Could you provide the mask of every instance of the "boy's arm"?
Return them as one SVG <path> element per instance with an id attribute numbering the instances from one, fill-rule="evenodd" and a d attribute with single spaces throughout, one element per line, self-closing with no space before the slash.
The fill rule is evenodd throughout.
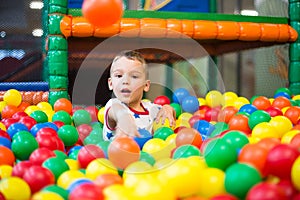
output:
<path id="1" fill-rule="evenodd" d="M 161 123 L 164 124 L 165 120 L 168 119 L 169 121 L 170 127 L 171 127 L 175 126 L 176 122 L 175 119 L 176 121 L 176 113 L 175 109 L 171 106 L 167 104 L 166 104 L 162 106 L 157 115 L 156 119 L 156 123 L 160 123 L 159 122 L 161 118 Z"/>
<path id="2" fill-rule="evenodd" d="M 140 135 L 137 129 L 137 127 L 133 117 L 121 103 L 119 102 L 114 101 L 111 106 L 107 113 L 107 122 L 110 128 L 115 129 L 116 129 L 116 134 L 117 136 L 121 135 L 125 135 L 133 137 L 139 137 Z"/>

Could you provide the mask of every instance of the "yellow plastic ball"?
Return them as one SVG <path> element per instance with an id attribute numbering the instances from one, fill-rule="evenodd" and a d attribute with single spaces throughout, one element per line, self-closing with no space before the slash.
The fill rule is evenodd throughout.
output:
<path id="1" fill-rule="evenodd" d="M 287 106 L 281 109 L 281 110 L 284 115 L 285 113 L 290 107 L 291 106 Z"/>
<path id="2" fill-rule="evenodd" d="M 126 187 L 123 185 L 118 184 L 114 184 L 109 186 L 108 186 L 104 188 L 103 192 L 105 199 L 106 200 L 121 200 L 119 199 L 126 200 L 137 200 L 137 199 L 133 197 L 132 190 L 127 187 Z"/>
<path id="3" fill-rule="evenodd" d="M 25 107 L 27 108 L 23 111 L 29 115 L 33 112 L 37 110 L 41 110 L 35 105 L 31 105 L 27 107 Z"/>
<path id="4" fill-rule="evenodd" d="M 10 89 L 4 93 L 3 99 L 8 105 L 12 105 L 17 107 L 21 104 L 22 100 L 22 96 L 20 92 L 18 90 L 14 89 Z"/>
<path id="5" fill-rule="evenodd" d="M 118 174 L 118 170 L 117 169 L 110 160 L 103 158 L 97 158 L 89 163 L 86 169 L 86 177 L 92 179 L 90 180 L 95 180 L 99 175 L 106 174 Z"/>
<path id="6" fill-rule="evenodd" d="M 207 103 L 205 99 L 200 97 L 199 96 L 198 101 L 200 106 L 207 105 Z"/>
<path id="7" fill-rule="evenodd" d="M 234 102 L 233 106 L 237 108 L 238 109 L 240 109 L 243 105 L 248 104 L 251 102 L 245 97 L 238 97 Z"/>
<path id="8" fill-rule="evenodd" d="M 151 154 L 154 158 L 156 160 L 167 157 L 170 157 L 171 153 L 171 145 L 168 145 L 166 141 L 159 138 L 154 138 L 149 140 L 144 144 L 144 145 L 142 149 L 145 152 Z"/>
<path id="9" fill-rule="evenodd" d="M 1 113 L 3 109 L 7 104 L 5 101 L 0 101 L 0 113 Z"/>
<path id="10" fill-rule="evenodd" d="M 205 198 L 210 198 L 217 195 L 223 194 L 226 192 L 225 189 L 224 182 L 225 178 L 225 174 L 224 171 L 221 170 L 216 168 L 206 168 L 200 171 L 201 177 L 201 179 L 199 187 L 199 192 L 200 196 L 207 197 Z"/>
<path id="11" fill-rule="evenodd" d="M 65 199 L 58 194 L 53 192 L 45 191 L 40 191 L 36 193 L 32 196 L 31 200 L 63 200 Z"/>
<path id="12" fill-rule="evenodd" d="M 7 130 L 5 125 L 1 122 L 0 123 L 0 129 L 6 131 Z"/>
<path id="13" fill-rule="evenodd" d="M 189 120 L 193 115 L 193 114 L 186 112 L 184 112 L 180 114 L 178 118 L 178 120 L 183 121 L 184 121 L 188 122 Z"/>
<path id="14" fill-rule="evenodd" d="M 22 179 L 18 177 L 14 176 L 0 180 L 0 192 L 4 195 L 5 199 L 14 200 L 25 200 L 30 199 L 31 195 L 31 190 L 28 184 Z"/>
<path id="15" fill-rule="evenodd" d="M 258 124 L 253 128 L 252 133 L 252 137 L 256 137 L 261 139 L 266 138 L 280 138 L 280 134 L 277 131 L 275 127 L 271 124 L 267 122 L 263 122 Z"/>
<path id="16" fill-rule="evenodd" d="M 280 139 L 285 133 L 289 131 L 293 128 L 293 126 L 292 122 L 289 120 L 290 119 L 284 116 L 276 116 L 272 118 L 271 119 L 269 122 L 272 126 L 273 125 L 279 134 Z"/>
<path id="17" fill-rule="evenodd" d="M 169 157 L 167 157 L 160 159 L 156 160 L 155 164 L 153 166 L 155 169 L 160 170 L 161 170 L 167 167 L 175 162 L 175 160 Z"/>
<path id="18" fill-rule="evenodd" d="M 230 91 L 226 92 L 223 94 L 223 96 L 222 106 L 233 106 L 235 101 L 238 97 L 239 96 L 235 93 Z"/>
<path id="19" fill-rule="evenodd" d="M 165 139 L 167 140 L 165 140 L 167 144 L 174 144 L 176 147 L 175 143 L 177 134 L 174 133 L 170 135 Z"/>
<path id="20" fill-rule="evenodd" d="M 79 160 L 75 160 L 73 159 L 68 158 L 64 160 L 67 164 L 68 165 L 70 170 L 79 170 L 80 169 L 80 165 L 78 161 Z"/>
<path id="21" fill-rule="evenodd" d="M 300 156 L 298 156 L 298 158 L 294 161 L 291 171 L 291 176 L 293 185 L 294 185 L 299 192 L 300 188 Z"/>
<path id="22" fill-rule="evenodd" d="M 262 139 L 257 137 L 251 136 L 250 137 L 249 135 L 248 140 L 250 144 L 255 144 L 261 140 Z"/>
<path id="23" fill-rule="evenodd" d="M 294 96 L 293 95 L 292 100 L 299 100 L 300 99 L 300 95 L 299 94 Z"/>
<path id="24" fill-rule="evenodd" d="M 152 127 L 154 132 L 158 129 L 162 127 L 170 127 L 171 129 L 170 124 L 168 119 L 165 119 L 165 121 L 163 124 L 160 118 L 159 122 L 154 121 L 153 123 L 153 127 Z"/>
<path id="25" fill-rule="evenodd" d="M 210 91 L 206 94 L 205 99 L 207 103 L 208 106 L 213 107 L 220 106 L 222 104 L 223 100 L 223 96 L 221 92 L 216 90 L 211 90 L 213 91 Z"/>
<path id="26" fill-rule="evenodd" d="M 53 110 L 53 108 L 51 104 L 47 102 L 39 102 L 36 106 L 41 110 L 45 112 L 47 110 Z"/>
<path id="27" fill-rule="evenodd" d="M 53 110 L 44 110 L 43 112 L 47 115 L 49 123 L 50 122 L 52 121 L 52 118 L 55 113 L 55 111 Z"/>
<path id="28" fill-rule="evenodd" d="M 281 139 L 281 143 L 287 144 L 291 144 L 290 143 L 294 136 L 300 133 L 300 131 L 298 130 L 292 130 L 290 131 L 289 131 L 285 133 L 284 134 Z"/>
<path id="29" fill-rule="evenodd" d="M 71 184 L 76 180 L 80 178 L 86 178 L 84 174 L 81 171 L 77 170 L 69 170 L 64 172 L 58 177 L 57 184 L 57 185 L 65 189 L 67 189 L 70 185 Z"/>
<path id="30" fill-rule="evenodd" d="M 274 98 L 269 98 L 269 100 L 271 104 L 271 106 L 274 100 Z"/>
<path id="31" fill-rule="evenodd" d="M 0 168 L 0 175 L 1 179 L 2 179 L 6 178 L 11 177 L 12 173 L 12 168 L 13 170 L 12 166 L 8 165 L 1 165 Z"/>
<path id="32" fill-rule="evenodd" d="M 97 117 L 98 117 L 98 121 L 102 123 L 103 125 L 104 121 L 104 116 L 105 112 L 104 114 L 105 108 L 106 107 L 101 107 L 98 112 Z"/>
<path id="33" fill-rule="evenodd" d="M 185 120 L 177 119 L 175 123 L 175 127 L 172 129 L 174 130 L 179 127 L 185 127 L 190 128 L 190 123 L 189 122 Z"/>

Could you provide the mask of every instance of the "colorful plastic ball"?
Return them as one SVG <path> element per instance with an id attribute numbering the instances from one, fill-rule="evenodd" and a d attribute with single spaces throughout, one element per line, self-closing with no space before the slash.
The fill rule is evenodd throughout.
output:
<path id="1" fill-rule="evenodd" d="M 39 102 L 37 105 L 38 108 L 43 111 L 48 110 L 53 110 L 53 108 L 51 104 L 47 102 Z"/>
<path id="2" fill-rule="evenodd" d="M 214 139 L 213 139 L 207 143 L 204 149 L 204 158 L 208 166 L 208 167 L 212 167 L 217 168 L 222 170 L 226 170 L 230 165 L 236 162 L 237 158 L 237 153 L 236 149 L 220 138 L 216 138 Z"/>
<path id="3" fill-rule="evenodd" d="M 20 161 L 16 163 L 13 167 L 12 172 L 12 176 L 14 176 L 22 178 L 26 170 L 27 171 L 32 165 L 33 167 L 33 163 L 32 163 L 28 160 L 23 160 L 25 161 Z"/>
<path id="4" fill-rule="evenodd" d="M 183 128 L 178 132 L 176 137 L 175 140 L 176 146 L 179 147 L 183 145 L 190 144 L 195 146 L 199 148 L 202 144 L 203 141 L 201 135 L 196 129 L 192 128 Z"/>
<path id="5" fill-rule="evenodd" d="M 14 113 L 12 117 L 13 118 L 18 120 L 18 121 L 23 117 L 28 116 L 28 114 L 23 111 L 19 111 L 15 113 Z"/>
<path id="6" fill-rule="evenodd" d="M 149 140 L 153 138 L 152 134 L 148 131 L 145 129 L 140 129 L 139 131 L 138 129 L 140 136 L 138 137 L 134 137 L 134 139 L 138 144 L 140 148 L 141 149 L 142 149 L 144 144 Z M 168 128 L 166 127 L 161 127 L 160 129 L 164 128 Z M 171 131 L 173 132 L 172 128 Z"/>
<path id="7" fill-rule="evenodd" d="M 28 130 L 31 130 L 32 127 L 37 124 L 36 120 L 33 118 L 29 116 L 24 116 L 26 117 L 22 117 L 19 121 L 19 123 L 21 123 L 25 125 L 26 127 L 27 125 Z"/>
<path id="8" fill-rule="evenodd" d="M 236 115 L 232 116 L 228 123 L 229 127 L 229 130 L 238 130 L 242 131 L 246 133 L 250 133 L 251 131 L 251 130 L 248 124 L 249 120 L 249 118 L 247 116 L 243 115 Z"/>
<path id="9" fill-rule="evenodd" d="M 66 111 L 67 113 L 72 114 L 72 108 L 73 108 L 72 104 L 70 100 L 66 98 L 61 98 L 57 100 L 56 100 L 53 106 L 53 110 L 56 112 L 62 110 Z"/>
<path id="10" fill-rule="evenodd" d="M 201 154 L 200 150 L 196 146 L 188 144 L 184 145 L 182 145 L 176 148 L 174 152 L 173 153 L 172 157 L 173 159 L 186 158 L 192 156 L 200 156 Z"/>
<path id="11" fill-rule="evenodd" d="M 52 151 L 46 148 L 38 148 L 33 151 L 29 157 L 29 160 L 32 164 L 37 165 L 42 165 L 44 161 L 51 157 L 55 157 L 55 153 Z"/>
<path id="12" fill-rule="evenodd" d="M 12 150 L 7 147 L 3 146 L 0 146 L 0 165 L 8 165 L 13 166 L 16 158 L 15 157 L 15 156 Z"/>
<path id="13" fill-rule="evenodd" d="M 12 176 L 12 171 L 13 167 L 9 165 L 0 165 L 0 175 L 1 179 L 4 179 Z"/>
<path id="14" fill-rule="evenodd" d="M 290 99 L 286 97 L 282 96 L 277 96 L 279 97 L 276 97 L 272 103 L 272 106 L 278 108 L 278 109 L 282 109 L 286 107 L 288 107 L 292 105 Z"/>
<path id="15" fill-rule="evenodd" d="M 169 98 L 167 96 L 161 95 L 163 96 L 159 96 L 154 99 L 153 103 L 157 104 L 162 106 L 166 104 L 170 104 L 171 103 Z"/>
<path id="16" fill-rule="evenodd" d="M 100 123 L 101 122 L 103 125 L 104 121 L 104 115 L 105 107 L 101 107 L 98 112 L 97 116 Z"/>
<path id="17" fill-rule="evenodd" d="M 286 93 L 290 96 L 292 96 L 293 95 L 289 88 L 283 87 L 276 89 L 275 94 L 274 92 L 275 95 L 282 92 L 285 93 Z"/>
<path id="18" fill-rule="evenodd" d="M 40 190 L 44 187 L 48 185 L 51 185 L 55 183 L 55 179 L 54 176 L 51 171 L 46 168 L 36 165 L 34 165 L 24 172 L 23 179 L 27 182 L 30 187 L 32 193 L 34 193 Z"/>
<path id="19" fill-rule="evenodd" d="M 31 127 L 30 132 L 34 137 L 35 137 L 40 129 L 45 128 L 46 128 L 46 125 L 42 123 L 38 124 L 35 124 L 35 125 Z"/>
<path id="20" fill-rule="evenodd" d="M 99 176 L 105 174 L 118 174 L 118 170 L 110 160 L 103 158 L 98 158 L 90 162 L 86 169 L 86 177 L 92 180 L 98 179 L 96 178 Z"/>
<path id="21" fill-rule="evenodd" d="M 222 136 L 222 140 L 226 141 L 229 144 L 233 147 L 238 151 L 244 147 L 245 145 L 249 143 L 249 141 L 247 135 L 243 132 L 241 131 L 231 130 L 227 132 Z"/>
<path id="22" fill-rule="evenodd" d="M 290 119 L 293 124 L 296 125 L 300 117 L 300 108 L 297 106 L 290 106 L 292 107 L 288 107 L 286 111 L 284 112 L 284 116 L 285 116 Z"/>
<path id="23" fill-rule="evenodd" d="M 68 191 L 59 186 L 55 184 L 51 185 L 49 185 L 43 188 L 41 191 L 50 192 L 57 194 L 63 198 L 65 200 L 69 199 L 68 198 L 68 194 L 69 195 Z M 48 199 L 51 200 L 53 199 Z"/>
<path id="24" fill-rule="evenodd" d="M 165 140 L 171 135 L 175 132 L 170 128 L 168 127 L 162 127 L 158 128 L 155 132 L 154 131 L 153 138 L 159 138 Z"/>
<path id="25" fill-rule="evenodd" d="M 73 121 L 76 127 L 77 126 L 78 126 L 82 124 L 89 124 L 93 121 L 92 120 L 90 113 L 88 111 L 82 109 L 75 111 L 73 114 L 72 119 L 73 117 Z"/>
<path id="26" fill-rule="evenodd" d="M 39 108 L 35 105 L 31 105 L 27 107 L 24 111 L 25 112 L 29 115 L 34 111 L 39 110 Z"/>
<path id="27" fill-rule="evenodd" d="M 218 106 L 220 106 L 221 105 L 223 101 L 223 97 L 222 93 L 216 90 L 212 90 L 210 91 L 206 94 L 205 99 L 207 103 L 208 106 L 212 108 Z"/>
<path id="28" fill-rule="evenodd" d="M 268 152 L 273 148 L 279 144 L 280 144 L 280 140 L 278 138 L 268 137 L 267 138 L 263 138 L 257 142 L 257 146 L 258 145 L 266 149 Z"/>
<path id="29" fill-rule="evenodd" d="M 182 101 L 185 97 L 190 96 L 190 94 L 188 90 L 184 88 L 180 88 L 176 89 L 173 93 L 172 98 L 174 103 L 177 103 L 181 105 Z"/>
<path id="30" fill-rule="evenodd" d="M 236 98 L 235 102 L 234 100 L 233 106 L 237 108 L 238 109 L 240 109 L 243 105 L 248 104 L 251 102 L 245 97 L 241 96 L 237 98 Z"/>
<path id="31" fill-rule="evenodd" d="M 193 96 L 187 96 L 183 98 L 181 104 L 182 110 L 185 112 L 193 113 L 197 111 L 199 108 L 199 103 L 197 97 Z"/>
<path id="32" fill-rule="evenodd" d="M 59 176 L 66 171 L 70 170 L 69 169 L 69 167 L 66 162 L 62 159 L 58 157 L 50 157 L 44 161 L 42 165 L 45 168 L 49 169 L 52 173 L 54 176 L 55 180 L 58 180 Z"/>
<path id="33" fill-rule="evenodd" d="M 11 118 L 6 118 L 8 119 L 4 118 L 1 120 L 1 122 L 5 127 L 7 132 L 8 127 L 13 124 L 18 122 L 18 120 Z"/>
<path id="34" fill-rule="evenodd" d="M 226 91 L 228 92 L 223 93 L 223 100 L 221 104 L 223 105 L 221 106 L 233 106 L 235 101 L 238 97 L 239 96 L 235 93 L 230 91 Z"/>
<path id="35" fill-rule="evenodd" d="M 60 195 L 53 192 L 45 191 L 39 191 L 35 193 L 34 193 L 32 197 L 33 200 L 37 199 L 40 200 L 64 200 L 64 198 L 60 196 Z"/>
<path id="36" fill-rule="evenodd" d="M 64 123 L 65 124 L 71 125 L 72 124 L 72 120 L 70 114 L 69 114 L 65 111 L 62 110 L 55 112 L 52 117 L 52 121 L 51 119 L 52 123 L 54 121 L 60 121 Z"/>
<path id="37" fill-rule="evenodd" d="M 106 199 L 109 200 L 115 200 L 119 199 L 128 200 L 134 199 L 136 197 L 133 197 L 132 191 L 128 189 L 129 188 L 125 186 L 120 184 L 114 184 L 107 187 L 103 190 L 103 193 Z"/>
<path id="38" fill-rule="evenodd" d="M 286 199 L 284 192 L 278 185 L 266 182 L 262 182 L 253 186 L 249 191 L 246 197 L 247 200 L 251 200 L 264 199 L 268 200 L 275 199 Z"/>
<path id="39" fill-rule="evenodd" d="M 3 96 L 3 101 L 7 103 L 7 105 L 12 105 L 18 107 L 22 101 L 22 96 L 20 92 L 18 90 L 14 89 L 10 89 L 6 91 Z"/>
<path id="40" fill-rule="evenodd" d="M 58 177 L 56 184 L 57 183 L 58 186 L 64 188 L 62 189 L 67 189 L 73 181 L 74 181 L 80 178 L 85 178 L 85 177 L 84 173 L 78 170 L 68 170 L 64 172 Z"/>
<path id="41" fill-rule="evenodd" d="M 279 134 L 280 139 L 285 133 L 289 131 L 293 128 L 293 124 L 292 123 L 287 117 L 283 116 L 276 116 L 272 118 L 269 122 L 270 124 L 274 126 Z"/>
<path id="42" fill-rule="evenodd" d="M 79 137 L 78 131 L 77 130 L 74 126 L 70 125 L 65 125 L 61 127 L 60 127 L 57 133 L 59 138 L 62 140 L 65 146 L 72 146 L 78 141 Z"/>
<path id="43" fill-rule="evenodd" d="M 239 110 L 239 112 L 246 112 L 250 114 L 251 114 L 255 111 L 257 111 L 257 109 L 254 105 L 250 104 L 246 104 L 242 106 Z"/>
<path id="44" fill-rule="evenodd" d="M 279 133 L 273 125 L 268 122 L 261 122 L 254 127 L 252 131 L 252 136 L 255 137 L 262 139 L 263 138 L 280 138 L 280 134 Z"/>
<path id="45" fill-rule="evenodd" d="M 201 180 L 199 187 L 199 192 L 198 194 L 206 198 L 212 199 L 214 196 L 226 193 L 224 185 L 225 175 L 225 174 L 222 170 L 215 168 L 205 168 L 199 172 L 201 175 Z"/>
<path id="46" fill-rule="evenodd" d="M 91 117 L 91 122 L 97 122 L 98 118 L 97 119 L 98 111 L 99 111 L 97 107 L 95 106 L 88 106 L 84 108 L 85 111 L 86 109 L 87 113 L 88 111 Z"/>
<path id="47" fill-rule="evenodd" d="M 250 128 L 251 129 L 252 129 L 258 124 L 264 122 L 269 122 L 271 120 L 271 116 L 266 111 L 262 110 L 258 110 L 256 111 L 255 111 L 251 114 L 249 118 L 248 124 Z"/>
<path id="48" fill-rule="evenodd" d="M 166 118 L 164 122 L 165 123 L 162 123 L 162 119 L 159 119 L 159 120 L 157 123 L 156 120 L 153 122 L 153 124 L 152 128 L 154 132 L 158 129 L 162 127 L 170 127 L 170 124 L 168 119 Z"/>
<path id="49" fill-rule="evenodd" d="M 270 116 L 273 117 L 281 115 L 283 115 L 283 111 L 282 113 L 281 109 L 271 106 L 265 110 L 268 114 L 269 113 Z"/>
<path id="50" fill-rule="evenodd" d="M 108 157 L 111 162 L 117 167 L 121 169 L 125 169 L 129 164 L 135 161 L 138 161 L 140 156 L 140 148 L 136 141 L 132 138 L 128 137 L 116 137 L 111 143 L 108 148 Z"/>
<path id="51" fill-rule="evenodd" d="M 176 118 L 178 118 L 182 112 L 182 109 L 180 105 L 181 104 L 175 103 L 174 102 L 170 104 L 171 108 L 172 106 L 173 108 L 174 109 L 176 114 Z"/>
<path id="52" fill-rule="evenodd" d="M 266 172 L 271 175 L 277 176 L 281 179 L 290 179 L 291 177 L 291 169 L 293 165 L 299 154 L 296 149 L 286 144 L 280 144 L 278 145 L 277 145 L 269 151 L 266 161 Z"/>
<path id="53" fill-rule="evenodd" d="M 1 121 L 0 124 L 0 131 L 6 131 L 6 127 Z"/>
<path id="54" fill-rule="evenodd" d="M 253 166 L 243 163 L 235 163 L 230 166 L 227 169 L 225 173 L 225 188 L 227 192 L 236 196 L 241 199 L 245 198 L 247 194 L 248 191 L 255 185 L 259 183 L 262 179 L 260 174 L 257 169 L 256 170 Z"/>
<path id="55" fill-rule="evenodd" d="M 98 146 L 93 144 L 90 144 L 86 145 L 81 148 L 80 149 L 78 153 L 77 158 L 82 168 L 86 168 L 87 167 L 89 163 L 98 158 L 105 158 L 105 154 L 103 150 Z"/>
<path id="56" fill-rule="evenodd" d="M 156 162 L 154 158 L 151 154 L 147 153 L 148 152 L 141 151 L 140 153 L 140 157 L 139 161 L 143 161 L 148 163 L 153 166 L 155 163 Z"/>
<path id="57" fill-rule="evenodd" d="M 225 107 L 219 111 L 217 119 L 218 122 L 223 122 L 228 123 L 233 116 L 238 112 L 238 109 L 236 107 L 232 106 L 229 106 Z"/>
<path id="58" fill-rule="evenodd" d="M 26 125 L 25 125 L 21 123 L 16 123 L 12 124 L 8 127 L 7 132 L 12 139 L 13 137 L 17 132 L 22 131 L 29 131 Z"/>
<path id="59" fill-rule="evenodd" d="M 73 192 L 71 191 L 76 190 L 76 188 L 82 184 L 87 183 L 92 183 L 92 180 L 91 180 L 87 178 L 81 178 L 79 179 L 78 179 L 72 182 L 67 189 L 68 192 Z"/>
<path id="60" fill-rule="evenodd" d="M 293 184 L 298 191 L 300 190 L 300 157 L 298 157 L 294 162 L 292 166 L 291 173 L 291 179 Z"/>
<path id="61" fill-rule="evenodd" d="M 41 123 L 48 122 L 48 117 L 45 112 L 44 112 L 40 110 L 35 110 L 37 111 L 33 111 L 30 115 L 30 117 L 32 117 L 37 123 Z"/>
<path id="62" fill-rule="evenodd" d="M 83 15 L 89 22 L 95 26 L 103 27 L 107 27 L 112 25 L 118 21 L 119 20 L 120 20 L 123 14 L 123 4 L 121 0 L 110 0 L 112 1 L 100 0 L 96 1 L 90 0 L 85 0 L 82 5 L 82 11 Z"/>
<path id="63" fill-rule="evenodd" d="M 11 147 L 11 140 L 5 137 L 0 136 L 0 146 L 4 146 L 10 149 Z"/>
<path id="64" fill-rule="evenodd" d="M 267 97 L 263 96 L 259 96 L 255 98 L 252 103 L 258 110 L 264 110 L 271 106 L 271 102 L 270 101 Z"/>
<path id="65" fill-rule="evenodd" d="M 19 131 L 19 132 L 15 134 L 13 139 L 12 140 L 11 148 L 16 158 L 20 160 L 27 160 L 32 152 L 39 147 L 37 140 L 28 132 L 26 131 Z"/>
<path id="66" fill-rule="evenodd" d="M 197 130 L 201 135 L 209 136 L 215 128 L 211 123 L 205 120 L 200 120 L 196 122 L 195 121 L 193 128 Z"/>
<path id="67" fill-rule="evenodd" d="M 0 114 L 4 108 L 7 104 L 5 101 L 0 101 Z M 15 107 L 16 107 L 16 106 L 15 105 Z"/>
<path id="68" fill-rule="evenodd" d="M 22 179 L 18 177 L 12 177 L 14 176 L 7 178 L 0 181 L 0 191 L 6 199 L 12 200 L 29 199 L 30 199 L 32 193 L 31 192 L 29 185 Z"/>
<path id="69" fill-rule="evenodd" d="M 291 99 L 291 95 L 287 94 L 289 93 L 283 92 L 279 92 L 274 95 L 274 99 L 275 99 L 279 97 L 284 97 L 288 99 Z"/>
<path id="70" fill-rule="evenodd" d="M 8 133 L 4 130 L 0 129 L 0 137 L 2 137 L 6 138 L 11 141 L 11 138 Z"/>
<path id="71" fill-rule="evenodd" d="M 97 177 L 94 181 L 93 181 L 96 186 L 101 190 L 102 190 L 107 187 L 114 184 L 121 184 L 121 185 L 123 184 L 123 180 L 121 176 L 118 174 L 102 174 L 98 176 Z"/>

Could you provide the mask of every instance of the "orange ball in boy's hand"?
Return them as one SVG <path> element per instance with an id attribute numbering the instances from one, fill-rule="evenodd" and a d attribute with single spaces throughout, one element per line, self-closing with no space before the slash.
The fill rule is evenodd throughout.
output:
<path id="1" fill-rule="evenodd" d="M 99 27 L 106 27 L 111 25 L 117 22 L 122 17 L 123 13 L 123 4 L 121 0 L 84 0 L 83 4 L 82 5 L 82 12 L 84 17 L 92 24 Z"/>

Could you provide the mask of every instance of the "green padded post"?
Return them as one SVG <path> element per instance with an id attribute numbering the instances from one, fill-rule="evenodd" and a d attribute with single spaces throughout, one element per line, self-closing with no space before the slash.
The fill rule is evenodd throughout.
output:
<path id="1" fill-rule="evenodd" d="M 296 94 L 300 94 L 300 45 L 300 41 L 299 37 L 300 33 L 299 28 L 300 30 L 300 0 L 289 0 L 289 14 L 290 24 L 298 33 L 298 38 L 294 43 L 290 44 L 289 51 L 289 57 L 290 61 L 289 66 L 289 87 L 292 93 L 296 95 Z"/>

